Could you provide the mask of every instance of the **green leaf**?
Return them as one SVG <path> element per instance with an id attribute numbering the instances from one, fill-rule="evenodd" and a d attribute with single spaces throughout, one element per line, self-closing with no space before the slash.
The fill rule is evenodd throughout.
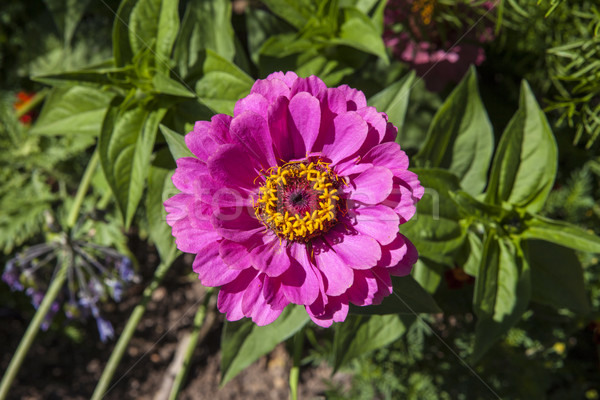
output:
<path id="1" fill-rule="evenodd" d="M 217 113 L 224 113 L 232 115 L 235 103 L 242 97 L 248 94 L 254 82 L 252 78 L 238 68 L 233 64 L 209 49 L 207 49 L 203 66 L 204 76 L 196 83 L 196 91 L 201 101 L 207 106 Z"/>
<path id="2" fill-rule="evenodd" d="M 35 135 L 73 135 L 77 134 L 95 136 L 99 135 L 108 106 L 113 94 L 86 87 L 75 86 L 70 88 L 55 88 L 45 101 L 40 115 L 29 133 Z"/>
<path id="3" fill-rule="evenodd" d="M 166 212 L 163 204 L 165 200 L 174 194 L 177 191 L 171 181 L 173 171 L 151 165 L 149 172 L 148 179 L 148 190 L 146 200 L 146 215 L 148 222 L 150 239 L 153 241 L 159 253 L 162 263 L 171 263 L 176 256 L 175 246 L 175 241 L 172 235 L 170 226 L 166 222 Z"/>
<path id="4" fill-rule="evenodd" d="M 370 18 L 359 10 L 352 7 L 347 7 L 343 9 L 343 21 L 340 28 L 339 38 L 331 39 L 329 43 L 346 45 L 379 57 L 386 62 L 389 62 L 383 41 L 378 29 Z"/>
<path id="5" fill-rule="evenodd" d="M 124 110 L 113 107 L 108 112 L 104 121 L 98 144 L 101 164 L 106 178 L 112 190 L 122 214 L 126 228 L 128 228 L 142 196 L 158 125 L 165 113 L 165 109 L 154 111 L 147 110 L 141 107 Z"/>
<path id="6" fill-rule="evenodd" d="M 577 250 L 596 253 L 600 253 L 600 238 L 594 234 L 576 226 L 565 222 L 553 220 L 539 216 L 532 216 L 524 221 L 525 229 L 520 233 L 520 237 L 524 239 L 540 239 Z"/>
<path id="7" fill-rule="evenodd" d="M 531 281 L 529 265 L 520 248 L 507 238 L 499 237 L 490 233 L 484 245 L 481 263 L 475 285 L 475 291 L 473 300 L 474 310 L 478 318 L 475 335 L 475 343 L 472 355 L 473 361 L 477 362 L 501 336 L 516 324 L 528 306 L 531 298 Z"/>
<path id="8" fill-rule="evenodd" d="M 262 0 L 272 12 L 288 22 L 292 25 L 299 29 L 304 28 L 307 23 L 309 18 L 317 12 L 317 11 L 310 0 Z"/>
<path id="9" fill-rule="evenodd" d="M 63 36 L 64 44 L 69 45 L 70 44 L 75 30 L 81 19 L 86 8 L 89 3 L 89 0 L 44 0 L 44 2 L 51 12 L 53 19 Z"/>
<path id="10" fill-rule="evenodd" d="M 184 136 L 179 134 L 178 133 L 163 125 L 160 125 L 160 129 L 168 145 L 170 152 L 174 160 L 184 157 L 194 157 L 194 156 L 187 146 L 185 142 Z"/>
<path id="11" fill-rule="evenodd" d="M 274 323 L 264 326 L 258 326 L 248 319 L 235 322 L 225 322 L 221 342 L 221 386 L 224 385 L 244 369 L 264 355 L 268 353 L 278 344 L 287 339 L 302 328 L 310 320 L 303 306 L 286 306 L 286 308 Z"/>
<path id="12" fill-rule="evenodd" d="M 532 295 L 532 301 L 558 308 L 567 308 L 576 313 L 586 315 L 590 310 L 581 263 L 574 251 L 565 247 L 538 240 L 527 240 L 526 244 L 528 260 L 531 267 Z"/>
<path id="13" fill-rule="evenodd" d="M 353 359 L 377 349 L 381 348 L 393 342 L 404 334 L 406 328 L 400 319 L 397 315 L 374 315 L 369 317 L 357 316 L 350 316 L 344 323 L 336 325 L 333 345 L 334 361 L 334 373 Z"/>
<path id="14" fill-rule="evenodd" d="M 478 273 L 481 263 L 483 248 L 483 244 L 480 238 L 473 232 L 469 232 L 467 235 L 467 247 L 468 255 L 463 265 L 463 268 L 466 274 L 476 277 Z"/>
<path id="15" fill-rule="evenodd" d="M 32 77 L 33 80 L 53 86 L 64 87 L 69 87 L 79 85 L 97 88 L 114 85 L 126 88 L 132 87 L 132 85 L 128 76 L 128 68 L 117 68 L 111 65 L 113 61 L 109 61 L 96 66 L 92 66 L 86 69 L 70 71 L 57 74 L 40 75 Z"/>
<path id="16" fill-rule="evenodd" d="M 183 77 L 187 77 L 190 71 L 194 71 L 202 61 L 201 54 L 203 49 L 211 49 L 228 61 L 232 61 L 236 52 L 234 38 L 234 32 L 231 23 L 231 2 L 226 0 L 189 1 L 183 20 L 180 32 L 174 50 L 174 58 L 177 63 L 179 72 Z"/>
<path id="17" fill-rule="evenodd" d="M 290 32 L 291 28 L 287 23 L 266 10 L 251 7 L 246 12 L 247 36 L 248 48 L 251 60 L 258 65 L 260 56 L 259 52 L 264 43 L 270 38 L 285 32 Z"/>
<path id="18" fill-rule="evenodd" d="M 400 232 L 407 236 L 414 243 L 420 254 L 436 262 L 448 265 L 453 265 L 454 253 L 463 244 L 465 237 L 465 231 L 459 222 L 461 218 L 457 205 L 450 195 L 450 191 L 457 191 L 459 183 L 456 176 L 444 170 L 438 169 L 412 169 L 418 176 L 421 183 L 425 189 L 423 197 L 417 204 L 417 213 L 411 220 L 401 225 Z"/>
<path id="19" fill-rule="evenodd" d="M 197 96 L 193 92 L 186 87 L 187 85 L 181 83 L 159 72 L 152 78 L 153 85 L 156 91 L 163 94 L 182 97 L 189 98 L 194 98 Z"/>
<path id="20" fill-rule="evenodd" d="M 135 55 L 148 48 L 152 49 L 153 54 L 156 60 L 155 64 L 159 72 L 165 73 L 169 71 L 169 61 L 172 48 L 179 29 L 178 0 L 138 0 L 131 12 L 129 23 L 129 37 L 132 53 Z"/>
<path id="21" fill-rule="evenodd" d="M 453 91 L 436 114 L 430 126 L 425 144 L 417 156 L 418 162 L 427 166 L 444 168 L 450 170 L 460 178 L 462 187 L 470 194 L 476 195 L 482 192 L 487 182 L 487 174 L 493 150 L 493 134 L 491 125 L 478 92 L 476 72 L 473 66 L 460 83 Z"/>
<path id="22" fill-rule="evenodd" d="M 425 289 L 428 293 L 433 294 L 435 293 L 442 279 L 443 274 L 446 267 L 441 264 L 436 263 L 421 257 L 419 259 L 412 269 L 411 274 L 418 284 Z"/>
<path id="23" fill-rule="evenodd" d="M 388 115 L 388 120 L 398 128 L 397 142 L 402 144 L 403 134 L 402 129 L 403 127 L 409 100 L 411 87 L 415 76 L 414 70 L 401 79 L 380 92 L 371 97 L 368 102 L 368 105 L 376 108 L 380 112 L 384 112 Z"/>
<path id="24" fill-rule="evenodd" d="M 114 21 L 112 34 L 113 52 L 116 67 L 123 67 L 131 63 L 134 54 L 131 47 L 129 39 L 129 22 L 132 11 L 138 0 L 123 0 L 120 4 Z"/>
<path id="25" fill-rule="evenodd" d="M 544 113 L 539 107 L 527 83 L 523 80 L 522 84 L 519 110 L 515 114 L 507 126 L 501 138 L 493 163 L 485 201 L 491 203 L 500 205 L 504 201 L 525 209 L 532 213 L 540 211 L 553 185 L 557 169 L 557 148 L 555 140 Z"/>
<path id="26" fill-rule="evenodd" d="M 350 305 L 350 312 L 354 314 L 369 315 L 399 314 L 402 313 L 412 314 L 419 313 L 437 313 L 442 311 L 428 292 L 418 284 L 412 276 L 408 275 L 403 277 L 392 277 L 392 281 L 394 289 L 392 294 L 386 297 L 381 304 L 369 306 L 361 307 Z"/>

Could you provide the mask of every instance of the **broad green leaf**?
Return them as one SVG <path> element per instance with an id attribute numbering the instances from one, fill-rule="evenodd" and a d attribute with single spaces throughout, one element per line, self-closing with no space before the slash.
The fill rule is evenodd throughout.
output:
<path id="1" fill-rule="evenodd" d="M 132 11 L 138 0 L 123 0 L 120 4 L 114 21 L 112 34 L 113 52 L 116 67 L 123 67 L 131 62 L 134 56 L 129 39 L 129 22 Z"/>
<path id="2" fill-rule="evenodd" d="M 306 324 L 310 320 L 303 306 L 291 305 L 286 308 L 274 323 L 264 326 L 258 326 L 248 319 L 235 322 L 225 322 L 221 342 L 221 387 L 236 376 L 241 371 L 264 355 L 270 352 L 276 345 L 289 338 Z"/>
<path id="3" fill-rule="evenodd" d="M 111 108 L 105 118 L 99 140 L 99 151 L 101 164 L 106 178 L 115 196 L 126 227 L 128 228 L 142 196 L 158 125 L 167 110 L 150 111 L 140 107 L 124 110 L 116 108 Z"/>
<path id="4" fill-rule="evenodd" d="M 193 1 L 188 4 L 174 50 L 174 56 L 181 76 L 187 77 L 189 72 L 198 68 L 198 64 L 202 62 L 201 54 L 203 49 L 210 49 L 228 61 L 233 61 L 235 53 L 234 32 L 231 23 L 231 2 L 227 0 L 208 0 L 206 1 Z"/>
<path id="5" fill-rule="evenodd" d="M 44 2 L 50 11 L 51 11 L 52 17 L 60 32 L 62 33 L 64 42 L 67 47 L 71 42 L 72 38 L 76 28 L 79 23 L 90 0 L 44 0 Z"/>
<path id="6" fill-rule="evenodd" d="M 343 8 L 343 21 L 340 28 L 339 38 L 333 39 L 329 41 L 334 44 L 343 44 L 374 55 L 380 57 L 383 61 L 388 61 L 388 58 L 383 41 L 378 29 L 374 24 L 369 17 L 357 9 L 352 7 Z"/>
<path id="7" fill-rule="evenodd" d="M 316 9 L 310 0 L 262 0 L 272 12 L 299 29 L 304 28 L 307 23 L 309 18 L 316 13 Z"/>
<path id="8" fill-rule="evenodd" d="M 163 125 L 160 125 L 160 129 L 168 145 L 170 152 L 174 160 L 184 157 L 195 157 L 186 145 L 184 137 L 176 132 Z"/>
<path id="9" fill-rule="evenodd" d="M 343 366 L 353 359 L 377 349 L 381 348 L 393 342 L 400 337 L 405 332 L 406 328 L 400 319 L 397 315 L 373 315 L 369 317 L 363 316 L 351 316 L 342 324 L 337 324 L 335 328 L 335 333 L 333 345 L 334 361 L 334 373 Z"/>
<path id="10" fill-rule="evenodd" d="M 434 294 L 441 282 L 444 271 L 447 268 L 443 265 L 421 257 L 419 259 L 412 269 L 411 274 L 417 283 L 429 293 Z"/>
<path id="11" fill-rule="evenodd" d="M 526 240 L 528 261 L 531 267 L 532 295 L 532 300 L 544 304 L 557 308 L 567 308 L 576 313 L 584 315 L 591 311 L 586 291 L 582 267 L 574 251 L 565 247 L 538 240 Z"/>
<path id="12" fill-rule="evenodd" d="M 403 313 L 411 314 L 420 313 L 437 313 L 442 311 L 428 292 L 418 284 L 412 276 L 408 275 L 403 277 L 392 277 L 393 288 L 393 293 L 385 298 L 381 304 L 369 306 L 361 307 L 350 305 L 350 310 L 352 314 L 371 315 L 398 314 Z"/>
<path id="13" fill-rule="evenodd" d="M 153 85 L 156 91 L 163 94 L 188 98 L 194 98 L 196 97 L 195 93 L 186 87 L 188 85 L 183 84 L 176 80 L 172 79 L 160 72 L 152 78 Z"/>
<path id="14" fill-rule="evenodd" d="M 400 227 L 400 232 L 407 236 L 414 243 L 420 254 L 436 262 L 448 265 L 453 265 L 454 251 L 461 247 L 465 239 L 465 231 L 459 222 L 461 218 L 457 205 L 453 200 L 449 193 L 458 190 L 458 180 L 454 175 L 444 170 L 432 169 L 413 169 L 425 189 L 423 197 L 417 204 L 417 211 L 416 215 Z"/>
<path id="15" fill-rule="evenodd" d="M 473 301 L 474 310 L 478 318 L 476 327 L 475 342 L 472 357 L 476 363 L 500 337 L 516 324 L 528 306 L 531 298 L 531 285 L 530 268 L 520 249 L 510 240 L 490 233 L 485 242 L 482 256 L 482 260 L 475 284 L 475 291 Z"/>
<path id="16" fill-rule="evenodd" d="M 553 185 L 557 169 L 557 147 L 554 136 L 543 112 L 539 107 L 533 94 L 527 83 L 522 81 L 519 109 L 508 124 L 500 140 L 496 154 L 493 161 L 489 184 L 486 194 L 486 202 L 500 205 L 504 201 L 525 209 L 530 212 L 538 212 L 542 207 Z"/>
<path id="17" fill-rule="evenodd" d="M 371 97 L 368 102 L 368 105 L 376 108 L 380 112 L 386 112 L 389 121 L 398 128 L 397 142 L 402 144 L 403 134 L 402 128 L 403 128 L 410 95 L 411 88 L 415 75 L 414 70 L 397 82 Z"/>
<path id="18" fill-rule="evenodd" d="M 467 235 L 467 247 L 468 255 L 463 265 L 465 273 L 474 277 L 477 277 L 482 256 L 483 248 L 483 244 L 480 238 L 473 232 L 469 232 Z"/>
<path id="19" fill-rule="evenodd" d="M 169 61 L 172 48 L 179 29 L 178 0 L 138 0 L 131 12 L 129 23 L 129 37 L 132 53 L 135 55 L 148 48 L 151 49 L 156 60 L 155 64 L 159 72 L 166 73 L 169 69 Z"/>
<path id="20" fill-rule="evenodd" d="M 200 100 L 206 105 L 217 113 L 224 113 L 232 115 L 235 103 L 242 97 L 248 94 L 254 82 L 253 79 L 233 64 L 209 49 L 207 49 L 203 66 L 204 76 L 196 83 L 196 92 Z"/>
<path id="21" fill-rule="evenodd" d="M 99 135 L 108 106 L 113 94 L 86 87 L 76 86 L 69 88 L 55 88 L 45 101 L 40 115 L 35 124 L 29 132 L 34 135 L 73 135 L 78 134 L 94 136 Z"/>
<path id="22" fill-rule="evenodd" d="M 251 60 L 258 65 L 259 63 L 260 54 L 259 53 L 264 43 L 270 38 L 285 32 L 290 33 L 291 27 L 284 21 L 265 10 L 251 7 L 246 12 L 247 36 L 248 48 Z"/>
<path id="23" fill-rule="evenodd" d="M 53 86 L 64 87 L 69 87 L 78 85 L 89 86 L 96 88 L 113 85 L 128 88 L 132 86 L 128 74 L 128 68 L 117 68 L 110 65 L 113 62 L 109 61 L 97 66 L 93 66 L 85 69 L 65 72 L 57 74 L 41 75 L 32 77 L 33 80 Z"/>
<path id="24" fill-rule="evenodd" d="M 151 166 L 149 171 L 148 180 L 148 190 L 146 198 L 146 216 L 148 221 L 149 231 L 149 235 L 156 247 L 163 263 L 169 263 L 173 261 L 172 255 L 177 253 L 173 250 L 176 246 L 172 235 L 170 226 L 166 222 L 166 213 L 163 202 L 175 193 L 175 188 L 171 181 L 172 171 L 154 166 Z"/>
<path id="25" fill-rule="evenodd" d="M 462 187 L 471 195 L 476 195 L 482 192 L 487 182 L 487 173 L 490 163 L 493 150 L 493 134 L 491 125 L 478 92 L 476 72 L 473 66 L 460 83 L 453 91 L 436 114 L 430 126 L 425 144 L 417 156 L 418 163 L 430 167 L 441 167 L 449 170 L 460 178 Z"/>
<path id="26" fill-rule="evenodd" d="M 565 222 L 553 220 L 539 216 L 533 216 L 525 220 L 525 229 L 520 233 L 520 237 L 524 239 L 539 239 L 551 242 L 577 250 L 596 253 L 600 253 L 600 238 L 593 233 L 571 224 Z"/>

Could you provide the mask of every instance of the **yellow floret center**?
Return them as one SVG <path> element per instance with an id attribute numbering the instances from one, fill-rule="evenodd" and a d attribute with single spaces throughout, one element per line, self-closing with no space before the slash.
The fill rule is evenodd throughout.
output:
<path id="1" fill-rule="evenodd" d="M 326 232 L 337 223 L 337 214 L 340 203 L 340 186 L 344 183 L 331 169 L 327 163 L 306 160 L 302 162 L 290 162 L 285 165 L 271 168 L 266 174 L 261 174 L 265 179 L 264 184 L 260 186 L 257 200 L 254 205 L 256 216 L 264 225 L 282 239 L 304 243 Z"/>

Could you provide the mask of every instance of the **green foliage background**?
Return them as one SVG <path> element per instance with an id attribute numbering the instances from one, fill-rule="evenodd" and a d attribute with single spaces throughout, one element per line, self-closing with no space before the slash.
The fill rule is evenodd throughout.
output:
<path id="1" fill-rule="evenodd" d="M 254 81 L 278 70 L 295 70 L 300 76 L 317 75 L 330 86 L 346 83 L 367 93 L 369 104 L 386 113 L 399 130 L 398 141 L 411 156 L 411 165 L 427 190 L 415 217 L 400 230 L 414 242 L 421 256 L 411 276 L 394 280 L 394 294 L 377 307 L 354 308 L 347 321 L 325 331 L 311 324 L 301 308 L 290 308 L 273 325 L 257 327 L 247 320 L 223 325 L 221 383 L 225 383 L 282 341 L 306 344 L 294 368 L 325 362 L 356 377 L 347 391 L 331 386 L 330 398 L 562 398 L 598 398 L 597 370 L 600 276 L 598 224 L 600 163 L 596 139 L 600 132 L 600 52 L 598 7 L 592 1 L 572 0 L 549 3 L 501 1 L 488 17 L 496 23 L 495 39 L 486 45 L 488 61 L 478 69 L 472 67 L 460 83 L 442 94 L 428 93 L 420 79 L 403 64 L 392 59 L 382 40 L 385 0 L 264 0 L 234 14 L 232 2 L 224 0 L 129 0 L 104 2 L 45 0 L 45 10 L 29 13 L 26 1 L 5 7 L 0 25 L 0 78 L 5 89 L 0 98 L 0 245 L 6 260 L 30 244 L 52 240 L 55 232 L 71 230 L 66 221 L 85 165 L 96 153 L 101 161 L 79 213 L 80 220 L 98 214 L 109 215 L 93 227 L 100 241 L 122 247 L 126 231 L 154 244 L 161 262 L 114 350 L 92 398 L 102 397 L 152 293 L 178 254 L 166 222 L 162 202 L 175 192 L 170 180 L 176 158 L 188 155 L 182 136 L 197 122 L 218 113 L 232 113 L 235 102 L 248 93 Z M 32 90 L 38 93 L 30 108 L 40 112 L 33 126 L 21 125 L 12 106 L 14 91 Z M 455 2 L 445 1 L 440 13 L 462 20 Z"/>

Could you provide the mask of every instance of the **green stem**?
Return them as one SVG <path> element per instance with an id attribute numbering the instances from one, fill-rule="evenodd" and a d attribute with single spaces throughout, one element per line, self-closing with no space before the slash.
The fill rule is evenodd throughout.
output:
<path id="1" fill-rule="evenodd" d="M 92 396 L 91 400 L 97 400 L 102 399 L 106 392 L 124 353 L 144 313 L 153 293 L 158 287 L 174 260 L 177 250 L 173 247 L 168 258 L 158 266 L 155 272 L 153 279 L 149 285 L 144 291 L 141 302 L 135 307 L 122 333 L 119 338 L 96 387 Z"/>
<path id="2" fill-rule="evenodd" d="M 176 400 L 186 377 L 191 363 L 191 359 L 196 348 L 198 342 L 200 331 L 204 322 L 207 308 L 213 293 L 213 288 L 208 288 L 204 302 L 199 308 L 195 316 L 193 324 L 193 328 L 188 346 L 187 346 L 182 366 L 177 373 L 169 396 L 169 400 Z"/>
<path id="3" fill-rule="evenodd" d="M 16 112 L 17 119 L 25 115 L 39 105 L 44 99 L 50 90 L 46 88 L 41 90 L 37 93 L 35 95 L 31 100 Z"/>
<path id="4" fill-rule="evenodd" d="M 290 394 L 291 400 L 297 400 L 297 394 L 299 377 L 301 358 L 303 349 L 304 339 L 304 329 L 300 329 L 294 336 L 293 341 L 293 365 L 290 371 L 289 380 L 290 390 Z"/>
<path id="5" fill-rule="evenodd" d="M 19 370 L 23 361 L 31 346 L 39 330 L 39 328 L 64 284 L 69 263 L 65 255 L 61 266 L 53 281 L 51 283 L 42 301 L 19 344 L 13 357 L 0 383 L 0 400 L 4 400 L 8 393 L 9 389 Z"/>
<path id="6" fill-rule="evenodd" d="M 79 186 L 72 206 L 67 218 L 67 228 L 72 229 L 75 225 L 80 209 L 88 189 L 90 185 L 93 174 L 94 173 L 99 161 L 99 154 L 97 148 L 93 154 L 87 166 Z"/>

